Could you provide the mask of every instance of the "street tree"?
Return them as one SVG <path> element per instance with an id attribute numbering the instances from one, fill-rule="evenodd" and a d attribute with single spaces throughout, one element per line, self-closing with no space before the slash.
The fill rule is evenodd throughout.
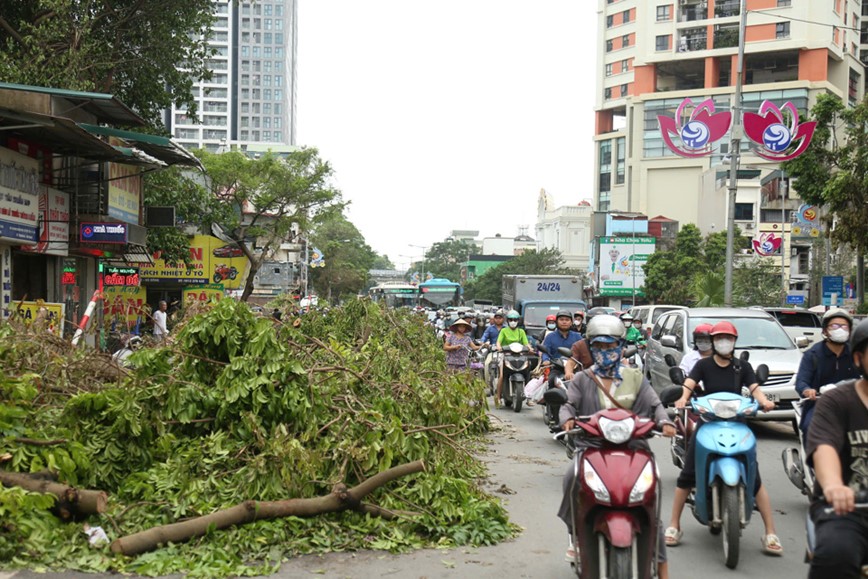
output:
<path id="1" fill-rule="evenodd" d="M 373 268 L 377 255 L 366 243 L 362 233 L 340 212 L 336 211 L 326 215 L 312 233 L 310 239 L 311 244 L 323 252 L 325 266 L 310 269 L 312 283 L 318 294 L 326 297 L 331 304 L 334 297 L 343 297 L 357 294 L 364 289 L 368 279 L 368 271 Z"/>
<path id="2" fill-rule="evenodd" d="M 460 276 L 461 265 L 467 261 L 469 255 L 475 251 L 475 246 L 465 241 L 452 238 L 436 243 L 425 253 L 424 268 L 436 278 L 445 278 L 456 282 Z"/>
<path id="3" fill-rule="evenodd" d="M 384 270 L 395 269 L 394 263 L 389 259 L 388 255 L 384 254 L 377 254 L 375 256 L 373 264 L 371 265 L 371 269 L 380 269 Z"/>
<path id="4" fill-rule="evenodd" d="M 532 275 L 567 274 L 576 274 L 577 272 L 564 268 L 564 261 L 561 253 L 557 249 L 549 248 L 538 251 L 530 250 L 490 269 L 467 285 L 465 289 L 465 298 L 470 299 L 490 300 L 495 303 L 500 303 L 502 299 L 502 277 L 509 274 Z"/>
<path id="5" fill-rule="evenodd" d="M 201 151 L 201 160 L 206 172 L 207 188 L 215 202 L 211 219 L 224 233 L 242 249 L 250 264 L 241 299 L 246 301 L 253 291 L 255 276 L 264 262 L 272 257 L 280 244 L 291 238 L 296 227 L 301 231 L 309 231 L 325 218 L 333 215 L 342 205 L 340 193 L 329 183 L 333 168 L 321 158 L 315 148 L 302 148 L 282 157 L 270 153 L 253 160 L 238 150 L 217 154 Z"/>
<path id="6" fill-rule="evenodd" d="M 691 303 L 694 298 L 694 285 L 696 276 L 704 267 L 701 231 L 693 224 L 685 224 L 677 234 L 674 249 L 666 251 L 656 251 L 651 254 L 643 267 L 645 274 L 644 292 L 647 298 L 654 303 L 681 304 Z"/>
<path id="7" fill-rule="evenodd" d="M 212 0 L 88 0 L 11 0 L 4 3 L 0 15 L 0 79 L 7 82 L 113 94 L 141 115 L 154 127 L 162 127 L 162 113 L 173 104 L 186 109 L 188 115 L 196 117 L 196 101 L 191 90 L 195 81 L 211 78 L 208 59 L 215 51 L 206 43 L 215 19 Z"/>
<path id="8" fill-rule="evenodd" d="M 812 144 L 801 156 L 784 164 L 787 174 L 797 179 L 795 186 L 800 197 L 807 203 L 822 206 L 827 213 L 825 220 L 832 244 L 837 248 L 847 244 L 856 250 L 856 296 L 860 308 L 864 302 L 864 254 L 868 247 L 868 228 L 864 227 L 868 219 L 868 101 L 864 100 L 848 109 L 838 96 L 830 94 L 820 94 L 811 110 L 811 118 L 817 122 Z"/>

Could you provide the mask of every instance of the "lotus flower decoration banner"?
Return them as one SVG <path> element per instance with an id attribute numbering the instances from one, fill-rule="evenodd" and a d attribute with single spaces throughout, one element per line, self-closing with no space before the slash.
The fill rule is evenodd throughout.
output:
<path id="1" fill-rule="evenodd" d="M 663 138 L 669 149 L 678 155 L 690 158 L 702 157 L 711 154 L 713 144 L 724 136 L 729 130 L 732 120 L 732 114 L 727 111 L 716 113 L 713 100 L 709 98 L 695 106 L 686 122 L 683 122 L 687 113 L 693 105 L 691 98 L 687 98 L 682 101 L 677 110 L 674 118 L 663 115 L 658 115 L 658 121 Z"/>
<path id="2" fill-rule="evenodd" d="M 780 235 L 773 233 L 762 233 L 758 239 L 753 239 L 752 242 L 753 248 L 755 253 L 761 256 L 768 256 L 776 254 L 780 251 L 783 240 Z"/>
<path id="3" fill-rule="evenodd" d="M 763 159 L 780 162 L 792 160 L 802 154 L 809 145 L 816 126 L 816 121 L 800 123 L 797 108 L 790 102 L 786 102 L 781 109 L 769 101 L 765 101 L 760 106 L 759 113 L 745 112 L 743 118 L 745 134 L 755 145 L 754 149 L 756 154 Z M 789 111 L 790 122 L 787 126 L 783 111 Z"/>
<path id="4" fill-rule="evenodd" d="M 787 102 L 780 108 L 769 101 L 763 101 L 758 113 L 745 112 L 742 118 L 745 134 L 754 145 L 754 154 L 768 161 L 779 162 L 792 160 L 802 154 L 809 145 L 816 126 L 815 121 L 800 123 L 797 109 L 791 102 Z M 733 115 L 727 111 L 716 112 L 713 100 L 709 98 L 695 105 L 690 98 L 685 98 L 678 107 L 674 117 L 658 115 L 658 122 L 663 140 L 671 151 L 682 157 L 695 158 L 707 156 L 713 153 L 713 144 L 721 139 L 730 130 Z M 789 113 L 789 124 L 786 120 L 785 113 Z"/>

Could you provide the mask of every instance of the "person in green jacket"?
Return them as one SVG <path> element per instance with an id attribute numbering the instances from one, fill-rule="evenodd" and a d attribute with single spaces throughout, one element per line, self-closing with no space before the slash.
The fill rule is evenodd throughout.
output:
<path id="1" fill-rule="evenodd" d="M 634 318 L 628 313 L 623 313 L 620 318 L 626 328 L 626 333 L 625 342 L 628 344 L 632 344 L 644 346 L 646 341 L 641 329 L 634 324 Z M 641 326 L 641 321 L 639 321 L 639 326 Z"/>
<path id="2" fill-rule="evenodd" d="M 504 346 L 507 346 L 513 343 L 519 343 L 530 348 L 529 342 L 524 329 L 518 327 L 520 315 L 516 310 L 510 310 L 507 315 L 507 327 L 502 328 L 498 336 L 496 346 L 497 351 L 502 351 Z M 502 403 L 501 398 L 503 379 L 503 359 L 500 360 L 500 368 L 494 401 L 495 407 L 500 408 Z"/>

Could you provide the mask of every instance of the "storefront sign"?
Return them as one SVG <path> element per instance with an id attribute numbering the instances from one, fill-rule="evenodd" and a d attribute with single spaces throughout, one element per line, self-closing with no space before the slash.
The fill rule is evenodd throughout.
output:
<path id="1" fill-rule="evenodd" d="M 656 246 L 656 239 L 651 237 L 639 237 L 626 236 L 622 237 L 604 237 L 600 239 L 599 295 L 606 296 L 633 296 L 635 287 L 635 296 L 644 296 L 643 288 L 645 279 L 645 273 L 643 267 L 647 261 L 649 256 L 654 253 Z"/>
<path id="2" fill-rule="evenodd" d="M 81 243 L 96 243 L 123 244 L 127 243 L 127 226 L 123 223 L 82 223 L 80 226 L 80 239 Z"/>
<path id="3" fill-rule="evenodd" d="M 139 224 L 139 216 L 142 185 L 142 179 L 139 168 L 135 166 L 113 163 L 109 163 L 108 200 L 108 215 L 114 218 L 128 223 Z M 121 141 L 110 139 L 110 144 L 117 145 L 124 145 Z"/>
<path id="4" fill-rule="evenodd" d="M 39 214 L 39 194 L 42 187 L 38 172 L 39 164 L 36 160 L 0 147 L 0 237 L 17 243 L 26 242 L 31 244 L 37 242 L 37 230 Z"/>
<path id="5" fill-rule="evenodd" d="M 65 265 L 62 272 L 61 277 L 61 285 L 76 285 L 76 270 L 75 266 L 69 266 Z"/>
<path id="6" fill-rule="evenodd" d="M 147 296 L 147 291 L 145 287 L 125 286 L 104 286 L 104 319 L 114 326 L 121 324 L 126 325 L 128 329 L 135 328 L 147 320 L 144 310 Z"/>
<path id="7" fill-rule="evenodd" d="M 212 300 L 216 301 L 224 298 L 224 286 L 221 284 L 207 284 L 205 285 L 189 287 L 183 289 L 183 302 L 185 305 L 206 303 Z"/>
<path id="8" fill-rule="evenodd" d="M 65 308 L 64 304 L 60 303 L 49 303 L 39 300 L 37 301 L 24 301 L 15 303 L 17 310 L 17 319 L 23 320 L 25 324 L 31 324 L 35 320 L 39 319 L 39 311 L 44 308 L 46 312 L 42 314 L 49 331 L 56 334 L 60 333 L 64 318 Z"/>
<path id="9" fill-rule="evenodd" d="M 138 268 L 130 267 L 105 266 L 104 270 L 103 279 L 104 286 L 139 286 L 140 284 Z"/>
<path id="10" fill-rule="evenodd" d="M 22 246 L 22 250 L 51 255 L 68 256 L 69 230 L 69 197 L 67 193 L 43 186 L 39 196 L 39 212 L 41 217 L 39 221 L 37 244 L 32 246 Z"/>
<path id="11" fill-rule="evenodd" d="M 228 244 L 215 237 L 198 235 L 190 240 L 190 251 L 186 264 L 171 264 L 155 255 L 155 264 L 151 266 L 141 266 L 140 271 L 141 281 L 148 284 L 163 283 L 186 285 L 220 284 L 227 289 L 238 289 L 246 278 L 249 263 L 242 250 L 233 244 Z"/>

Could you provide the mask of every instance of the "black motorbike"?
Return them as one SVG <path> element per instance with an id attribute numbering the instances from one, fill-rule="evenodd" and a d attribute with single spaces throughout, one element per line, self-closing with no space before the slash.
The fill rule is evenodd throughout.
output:
<path id="1" fill-rule="evenodd" d="M 565 363 L 567 359 L 572 359 L 577 365 L 578 369 L 583 369 L 582 364 L 573 358 L 571 350 L 564 347 L 558 348 L 559 357 L 554 357 L 541 345 L 540 350 L 550 355 L 551 366 L 545 392 L 543 396 L 544 407 L 543 418 L 550 431 L 556 433 L 561 431 L 559 417 L 561 406 L 567 402 L 566 386 L 563 380 L 565 373 Z M 562 437 L 561 441 L 566 440 Z"/>
<path id="2" fill-rule="evenodd" d="M 515 342 L 503 348 L 503 386 L 502 397 L 505 405 L 512 408 L 516 413 L 520 412 L 525 397 L 524 392 L 525 386 L 529 379 L 531 372 L 539 365 L 539 356 L 531 351 L 527 346 Z"/>

